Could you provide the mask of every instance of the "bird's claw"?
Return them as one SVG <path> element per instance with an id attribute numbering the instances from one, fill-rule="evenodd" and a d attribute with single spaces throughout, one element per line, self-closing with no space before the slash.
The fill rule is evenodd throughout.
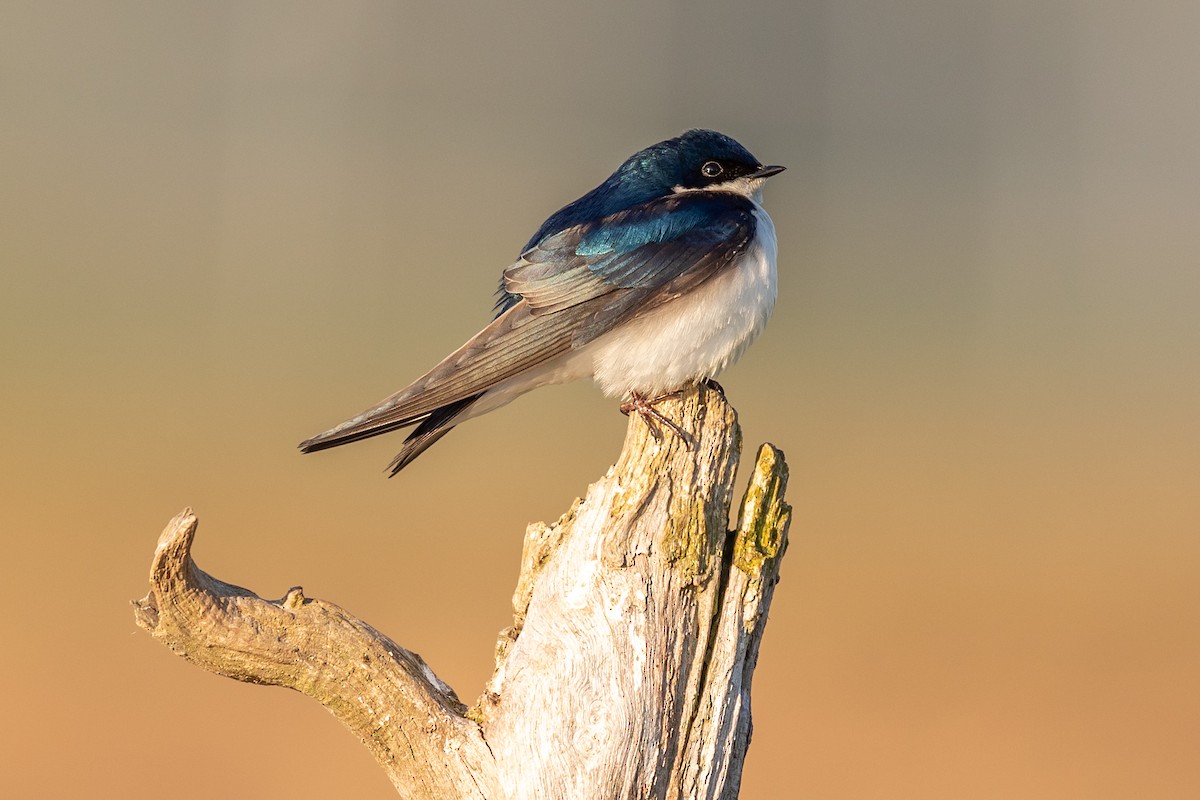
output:
<path id="1" fill-rule="evenodd" d="M 691 437 L 677 424 L 664 415 L 654 407 L 658 402 L 681 395 L 679 391 L 675 391 L 649 400 L 642 394 L 638 392 L 631 392 L 629 400 L 623 403 L 620 407 L 621 412 L 626 415 L 636 411 L 646 424 L 648 429 L 656 443 L 660 444 L 665 440 L 659 425 L 664 425 L 669 428 L 685 442 L 690 447 L 693 443 Z"/>

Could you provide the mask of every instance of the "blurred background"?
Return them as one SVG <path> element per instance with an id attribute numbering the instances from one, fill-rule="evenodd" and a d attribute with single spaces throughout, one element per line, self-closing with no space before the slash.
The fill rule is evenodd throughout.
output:
<path id="1" fill-rule="evenodd" d="M 294 585 L 346 607 L 423 656 L 470 703 L 490 674 L 495 633 L 507 624 L 526 522 L 556 519 L 618 455 L 626 420 L 588 384 L 546 389 L 458 430 L 391 482 L 381 476 L 400 436 L 302 458 L 294 445 L 406 384 L 486 322 L 498 274 L 547 214 L 591 188 L 633 151 L 693 126 L 719 128 L 788 172 L 772 181 L 765 200 L 779 231 L 780 295 L 772 325 L 723 382 L 742 419 L 749 457 L 767 439 L 787 452 L 795 522 L 754 684 L 754 730 L 742 798 L 1182 798 L 1200 796 L 1200 101 L 1200 4 L 1160 2 L 673 2 L 408 4 L 353 0 L 337 3 L 5 3 L 0 11 L 0 462 L 5 710 L 0 745 L 8 797 L 394 797 L 365 749 L 318 705 L 294 693 L 218 679 L 178 659 L 135 627 L 128 600 L 141 596 L 158 532 L 186 504 L 201 515 L 196 560 L 210 573 L 275 598 Z"/>

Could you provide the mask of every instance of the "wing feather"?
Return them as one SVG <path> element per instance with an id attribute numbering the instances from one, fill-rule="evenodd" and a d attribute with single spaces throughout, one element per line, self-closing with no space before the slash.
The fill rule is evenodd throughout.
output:
<path id="1" fill-rule="evenodd" d="M 753 239 L 756 222 L 750 200 L 725 193 L 687 192 L 654 200 L 586 224 L 573 226 L 542 239 L 504 272 L 504 290 L 526 300 L 533 315 L 552 314 L 622 289 L 658 289 L 693 271 L 706 278 L 733 260 Z"/>
<path id="2" fill-rule="evenodd" d="M 319 450 L 434 419 L 415 435 L 412 457 L 441 437 L 478 397 L 500 383 L 594 340 L 625 320 L 641 315 L 689 291 L 729 265 L 751 243 L 756 230 L 752 202 L 743 197 L 705 192 L 688 192 L 657 199 L 587 224 L 574 226 L 545 237 L 504 272 L 504 290 L 521 299 L 510 305 L 486 327 L 415 382 L 353 418 L 300 444 L 304 452 Z"/>
<path id="3" fill-rule="evenodd" d="M 302 443 L 300 449 L 307 453 L 387 432 L 420 422 L 442 407 L 480 394 L 499 383 L 571 349 L 571 333 L 591 311 L 584 307 L 565 314 L 535 316 L 530 313 L 527 304 L 522 301 L 503 314 L 419 379 L 353 418 Z"/>

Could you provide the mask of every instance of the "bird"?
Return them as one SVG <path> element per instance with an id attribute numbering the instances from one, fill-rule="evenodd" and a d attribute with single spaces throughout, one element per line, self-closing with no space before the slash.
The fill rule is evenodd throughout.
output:
<path id="1" fill-rule="evenodd" d="M 682 430 L 654 408 L 655 404 L 693 384 L 714 380 L 762 331 L 774 307 L 777 289 L 775 227 L 761 203 L 765 181 L 786 168 L 762 163 L 736 140 L 713 130 L 693 129 L 635 152 L 598 186 L 549 216 L 502 274 L 490 323 L 421 377 L 358 415 L 299 444 L 302 453 L 319 451 L 415 425 L 387 470 L 391 478 L 460 423 L 490 412 L 539 387 L 590 376 L 605 396 L 622 399 L 622 413 L 638 412 L 660 442 L 659 422 L 682 435 Z"/>

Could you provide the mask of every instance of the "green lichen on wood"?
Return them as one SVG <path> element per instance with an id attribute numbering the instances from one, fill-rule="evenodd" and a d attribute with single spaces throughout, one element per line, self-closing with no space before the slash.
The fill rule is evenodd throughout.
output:
<path id="1" fill-rule="evenodd" d="M 720 455 L 711 461 L 712 474 L 691 474 L 682 484 L 693 486 L 690 493 L 672 497 L 668 526 L 663 532 L 662 545 L 664 554 L 674 571 L 696 586 L 704 583 L 712 576 L 719 561 L 729 515 L 729 495 L 742 445 L 742 433 L 735 414 L 722 398 L 718 403 L 717 409 L 724 412 L 707 421 L 709 407 L 706 393 L 714 391 L 706 387 L 698 387 L 695 393 L 686 398 L 686 408 L 694 422 L 688 429 L 698 439 L 686 447 L 690 449 L 707 449 Z M 698 465 L 708 459 L 697 459 Z"/>
<path id="2" fill-rule="evenodd" d="M 760 575 L 766 563 L 781 556 L 786 542 L 786 533 L 791 517 L 791 506 L 783 500 L 788 478 L 788 469 L 782 452 L 769 443 L 760 448 L 754 469 L 742 504 L 738 531 L 734 545 L 733 564 L 739 569 L 752 576 Z"/>
<path id="3" fill-rule="evenodd" d="M 464 716 L 482 727 L 488 723 L 490 718 L 486 711 L 482 707 L 483 697 L 475 705 L 466 710 Z"/>
<path id="4" fill-rule="evenodd" d="M 692 583 L 701 582 L 712 574 L 712 557 L 717 548 L 713 539 L 725 526 L 706 517 L 706 498 L 694 496 L 686 499 L 686 512 L 674 507 L 667 527 L 663 534 L 662 545 L 665 558 L 672 565 L 676 573 L 685 577 Z"/>

